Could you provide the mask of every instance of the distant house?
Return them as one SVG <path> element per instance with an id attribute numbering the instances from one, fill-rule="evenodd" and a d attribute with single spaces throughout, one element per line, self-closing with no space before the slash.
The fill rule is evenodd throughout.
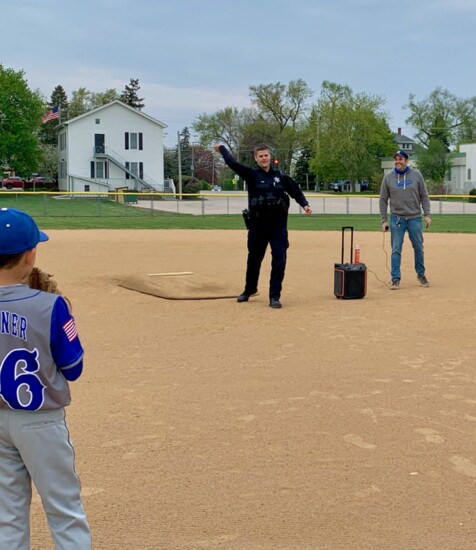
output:
<path id="1" fill-rule="evenodd" d="M 406 152 L 410 157 L 417 152 L 417 146 L 416 142 L 412 139 L 406 136 L 401 133 L 401 128 L 397 128 L 397 132 L 394 136 L 394 140 L 396 143 L 396 150 L 401 150 Z"/>
<path id="2" fill-rule="evenodd" d="M 136 190 L 164 191 L 164 165 L 163 132 L 166 125 L 150 116 L 117 100 L 85 113 L 63 123 L 58 136 L 59 171 L 58 184 L 60 190 L 71 192 L 87 191 L 91 192 L 112 191 L 119 187 L 126 187 Z"/>
<path id="3" fill-rule="evenodd" d="M 463 181 L 463 187 L 465 192 L 468 192 L 472 189 L 476 188 L 476 143 L 472 143 L 470 144 L 461 144 L 459 148 L 461 155 L 465 155 L 465 161 Z"/>

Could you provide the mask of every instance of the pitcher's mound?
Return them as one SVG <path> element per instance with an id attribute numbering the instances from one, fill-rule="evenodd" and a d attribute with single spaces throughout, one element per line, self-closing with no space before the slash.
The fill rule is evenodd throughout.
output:
<path id="1" fill-rule="evenodd" d="M 237 288 L 236 284 L 218 281 L 214 278 L 187 272 L 181 273 L 138 275 L 128 277 L 120 282 L 119 286 L 135 291 L 171 300 L 198 300 L 232 298 L 236 298 L 237 294 Z"/>

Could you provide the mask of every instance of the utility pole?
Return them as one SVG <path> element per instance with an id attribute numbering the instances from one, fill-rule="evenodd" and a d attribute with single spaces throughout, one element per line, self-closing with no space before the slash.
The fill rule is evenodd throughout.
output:
<path id="1" fill-rule="evenodd" d="M 180 133 L 178 130 L 177 134 L 178 144 L 177 142 L 177 147 L 178 169 L 178 178 L 179 178 L 178 182 L 179 200 L 182 200 L 182 178 L 181 157 L 181 150 L 180 137 Z"/>

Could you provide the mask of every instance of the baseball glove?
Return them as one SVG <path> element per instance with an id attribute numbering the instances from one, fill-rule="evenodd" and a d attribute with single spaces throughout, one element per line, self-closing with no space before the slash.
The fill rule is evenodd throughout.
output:
<path id="1" fill-rule="evenodd" d="M 69 310 L 71 314 L 72 311 L 72 305 L 69 299 L 64 296 L 62 294 L 58 287 L 57 281 L 55 280 L 53 275 L 46 272 L 40 269 L 41 268 L 34 267 L 31 272 L 26 282 L 26 283 L 30 288 L 40 290 L 46 292 L 62 295 L 67 304 Z"/>

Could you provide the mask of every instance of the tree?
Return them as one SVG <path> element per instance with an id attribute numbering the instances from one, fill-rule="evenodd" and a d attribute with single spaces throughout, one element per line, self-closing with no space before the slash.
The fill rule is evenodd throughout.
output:
<path id="1" fill-rule="evenodd" d="M 56 180 L 58 175 L 58 153 L 56 144 L 46 144 L 42 143 L 40 146 L 41 152 L 41 156 L 37 167 L 37 171 L 44 176 L 49 176 Z"/>
<path id="2" fill-rule="evenodd" d="M 69 105 L 69 109 L 68 118 L 71 119 L 81 115 L 91 109 L 91 103 L 90 99 L 91 93 L 85 87 L 80 87 L 79 89 L 72 92 L 71 100 Z"/>
<path id="3" fill-rule="evenodd" d="M 105 105 L 113 101 L 120 99 L 118 92 L 115 89 L 111 88 L 106 90 L 103 92 L 91 92 L 91 96 L 90 100 L 91 104 L 91 109 L 93 109 L 103 105 Z"/>
<path id="4" fill-rule="evenodd" d="M 447 174 L 451 167 L 451 154 L 449 154 L 445 145 L 441 139 L 435 137 L 431 138 L 426 149 L 422 149 L 418 154 L 418 168 L 427 181 L 430 192 L 435 193 L 443 193 L 443 185 Z"/>
<path id="5" fill-rule="evenodd" d="M 205 181 L 212 185 L 216 182 L 215 163 L 215 157 L 212 151 L 199 146 L 194 148 L 194 175 L 197 179 Z"/>
<path id="6" fill-rule="evenodd" d="M 304 123 L 309 110 L 308 101 L 312 95 L 312 91 L 303 79 L 291 81 L 286 85 L 279 82 L 264 85 L 250 86 L 250 96 L 263 120 L 276 125 L 272 136 L 277 153 L 280 158 L 280 163 L 285 171 L 290 171 L 293 158 L 296 152 L 304 144 Z M 271 135 L 271 128 L 269 124 L 267 130 Z"/>
<path id="7" fill-rule="evenodd" d="M 380 158 L 392 153 L 395 147 L 393 134 L 390 130 L 386 114 L 383 109 L 385 100 L 379 96 L 362 93 L 354 94 L 349 86 L 323 81 L 321 94 L 311 113 L 308 126 L 309 138 L 313 144 L 314 153 L 310 161 L 311 168 L 320 181 L 332 181 L 340 179 L 349 179 L 353 181 L 365 179 L 370 181 L 380 167 Z"/>
<path id="8" fill-rule="evenodd" d="M 119 95 L 114 88 L 107 89 L 103 92 L 93 92 L 82 87 L 72 92 L 72 98 L 69 105 L 68 119 L 74 118 L 84 113 L 113 101 L 119 99 Z"/>
<path id="9" fill-rule="evenodd" d="M 312 173 L 310 176 L 310 167 L 309 165 L 312 154 L 311 148 L 309 145 L 304 147 L 301 151 L 299 156 L 296 162 L 295 169 L 293 175 L 294 179 L 301 187 L 305 187 L 308 191 L 309 187 L 309 183 L 314 182 L 314 176 Z"/>
<path id="10" fill-rule="evenodd" d="M 67 95 L 64 89 L 61 85 L 57 85 L 52 92 L 48 106 L 49 109 L 58 106 L 60 110 L 60 121 L 63 121 L 67 119 L 68 109 L 68 104 Z M 56 145 L 58 135 L 59 121 L 55 119 L 42 125 L 39 136 L 42 144 L 49 145 Z"/>
<path id="11" fill-rule="evenodd" d="M 45 111 L 44 99 L 40 96 L 39 92 L 34 92 L 30 90 L 22 70 L 18 71 L 9 68 L 5 68 L 0 63 L 0 165 L 4 168 L 12 169 L 20 175 L 27 176 L 36 171 L 40 151 L 38 134 L 41 123 L 41 117 Z"/>
<path id="12" fill-rule="evenodd" d="M 404 107 L 409 109 L 411 113 L 405 122 L 415 127 L 415 139 L 421 145 L 428 147 L 431 140 L 438 139 L 446 146 L 448 151 L 452 145 L 457 145 L 463 142 L 476 142 L 476 97 L 465 99 L 458 98 L 447 90 L 437 88 L 426 98 L 418 102 L 413 93 L 409 97 L 409 103 Z"/>
<path id="13" fill-rule="evenodd" d="M 67 95 L 62 85 L 57 85 L 54 89 L 51 95 L 50 102 L 50 106 L 52 107 L 56 106 L 60 106 L 62 111 L 66 111 L 67 113 L 68 107 L 68 102 Z"/>
<path id="14" fill-rule="evenodd" d="M 138 98 L 138 91 L 140 88 L 139 79 L 130 78 L 130 84 L 126 85 L 124 90 L 120 96 L 120 100 L 126 104 L 140 111 L 144 108 L 144 98 Z"/>
<path id="15" fill-rule="evenodd" d="M 182 175 L 191 175 L 192 152 L 190 136 L 190 131 L 188 127 L 184 127 L 179 134 L 179 144 L 181 156 L 181 169 Z"/>
<path id="16" fill-rule="evenodd" d="M 252 109 L 243 109 L 240 111 L 235 107 L 228 106 L 211 115 L 205 114 L 199 115 L 193 125 L 193 129 L 200 137 L 201 146 L 208 147 L 214 144 L 224 144 L 231 152 L 234 156 L 238 158 L 240 149 L 242 145 L 245 128 L 254 121 L 256 115 Z"/>
<path id="17" fill-rule="evenodd" d="M 178 171 L 177 168 L 177 152 L 176 147 L 172 149 L 164 149 L 164 178 L 171 178 L 176 180 Z"/>

